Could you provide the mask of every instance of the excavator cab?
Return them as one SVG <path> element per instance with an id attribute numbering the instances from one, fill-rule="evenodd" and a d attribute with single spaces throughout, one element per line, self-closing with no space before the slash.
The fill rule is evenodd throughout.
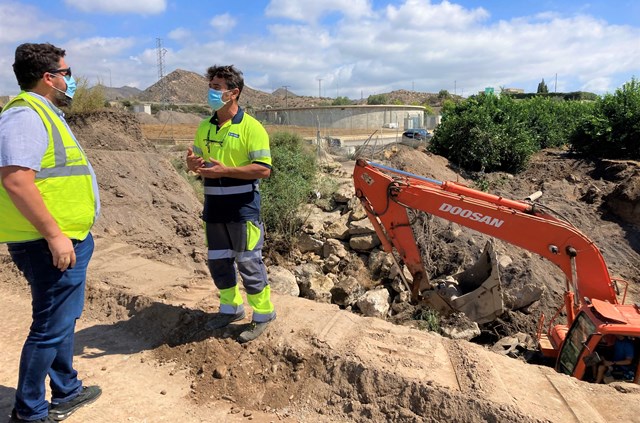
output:
<path id="1" fill-rule="evenodd" d="M 604 383 L 615 381 L 622 381 L 636 383 L 640 381 L 640 335 L 625 323 L 618 321 L 612 321 L 599 314 L 593 306 L 587 306 L 579 313 L 567 333 L 559 353 L 555 370 L 586 381 Z M 603 372 L 599 378 L 598 371 Z M 631 355 L 631 362 L 627 360 Z"/>

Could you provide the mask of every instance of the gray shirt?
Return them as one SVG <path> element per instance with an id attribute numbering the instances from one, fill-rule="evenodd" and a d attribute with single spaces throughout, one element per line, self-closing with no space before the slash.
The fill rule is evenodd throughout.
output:
<path id="1" fill-rule="evenodd" d="M 8 109 L 0 114 L 0 167 L 13 166 L 25 167 L 37 171 L 41 171 L 41 161 L 47 149 L 49 140 L 46 128 L 42 120 L 36 111 L 29 107 L 23 106 L 16 106 Z M 37 94 L 31 92 L 27 93 L 47 104 L 52 111 L 58 115 L 67 128 L 78 148 L 82 149 L 69 127 L 64 117 L 64 113 L 45 98 Z M 90 163 L 88 163 L 95 195 L 96 209 L 96 219 L 100 211 L 99 192 L 95 173 Z"/>

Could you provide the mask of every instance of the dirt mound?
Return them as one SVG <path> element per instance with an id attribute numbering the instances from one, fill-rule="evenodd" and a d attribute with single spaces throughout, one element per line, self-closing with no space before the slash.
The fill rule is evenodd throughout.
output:
<path id="1" fill-rule="evenodd" d="M 169 125 L 182 124 L 193 124 L 197 125 L 204 117 L 194 114 L 183 113 L 163 110 L 156 113 L 155 117 L 158 122 Z"/>
<path id="2" fill-rule="evenodd" d="M 94 234 L 100 237 L 109 237 L 137 246 L 146 252 L 147 256 L 169 263 L 200 271 L 206 270 L 202 249 L 203 241 L 200 216 L 202 206 L 185 179 L 179 176 L 166 155 L 156 152 L 155 148 L 144 138 L 135 114 L 117 111 L 104 111 L 93 114 L 74 117 L 68 120 L 72 130 L 81 141 L 98 176 L 102 207 L 101 214 L 94 228 Z"/>
<path id="3" fill-rule="evenodd" d="M 153 146 L 144 138 L 136 115 L 116 109 L 105 109 L 97 112 L 69 115 L 67 121 L 84 149 L 97 149 L 111 151 L 123 151 L 144 152 L 154 150 Z"/>

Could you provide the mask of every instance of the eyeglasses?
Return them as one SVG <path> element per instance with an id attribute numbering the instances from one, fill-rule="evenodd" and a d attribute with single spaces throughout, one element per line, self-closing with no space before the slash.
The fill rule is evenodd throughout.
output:
<path id="1" fill-rule="evenodd" d="M 218 146 L 218 147 L 222 147 L 224 142 L 226 138 L 226 133 L 225 136 L 222 140 L 214 140 L 210 139 L 211 125 L 207 133 L 207 136 L 205 140 L 206 145 L 209 149 L 210 151 L 210 144 L 212 144 L 212 143 Z"/>
<path id="2" fill-rule="evenodd" d="M 72 72 L 70 67 L 66 68 L 64 68 L 48 71 L 48 73 L 53 74 L 60 74 L 63 76 L 72 76 Z"/>

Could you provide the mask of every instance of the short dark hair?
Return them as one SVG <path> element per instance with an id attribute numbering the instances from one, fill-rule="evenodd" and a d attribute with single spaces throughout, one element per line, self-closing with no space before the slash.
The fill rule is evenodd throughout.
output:
<path id="1" fill-rule="evenodd" d="M 217 77 L 225 80 L 228 89 L 238 88 L 240 92 L 238 98 L 244 87 L 243 73 L 232 65 L 222 66 L 215 65 L 208 68 L 206 74 L 209 82 L 215 77 Z"/>
<path id="2" fill-rule="evenodd" d="M 24 43 L 17 47 L 15 53 L 15 60 L 13 68 L 18 84 L 23 91 L 35 87 L 38 81 L 42 78 L 44 73 L 57 69 L 61 58 L 65 56 L 66 52 L 62 49 L 48 43 L 37 44 L 31 43 Z"/>

